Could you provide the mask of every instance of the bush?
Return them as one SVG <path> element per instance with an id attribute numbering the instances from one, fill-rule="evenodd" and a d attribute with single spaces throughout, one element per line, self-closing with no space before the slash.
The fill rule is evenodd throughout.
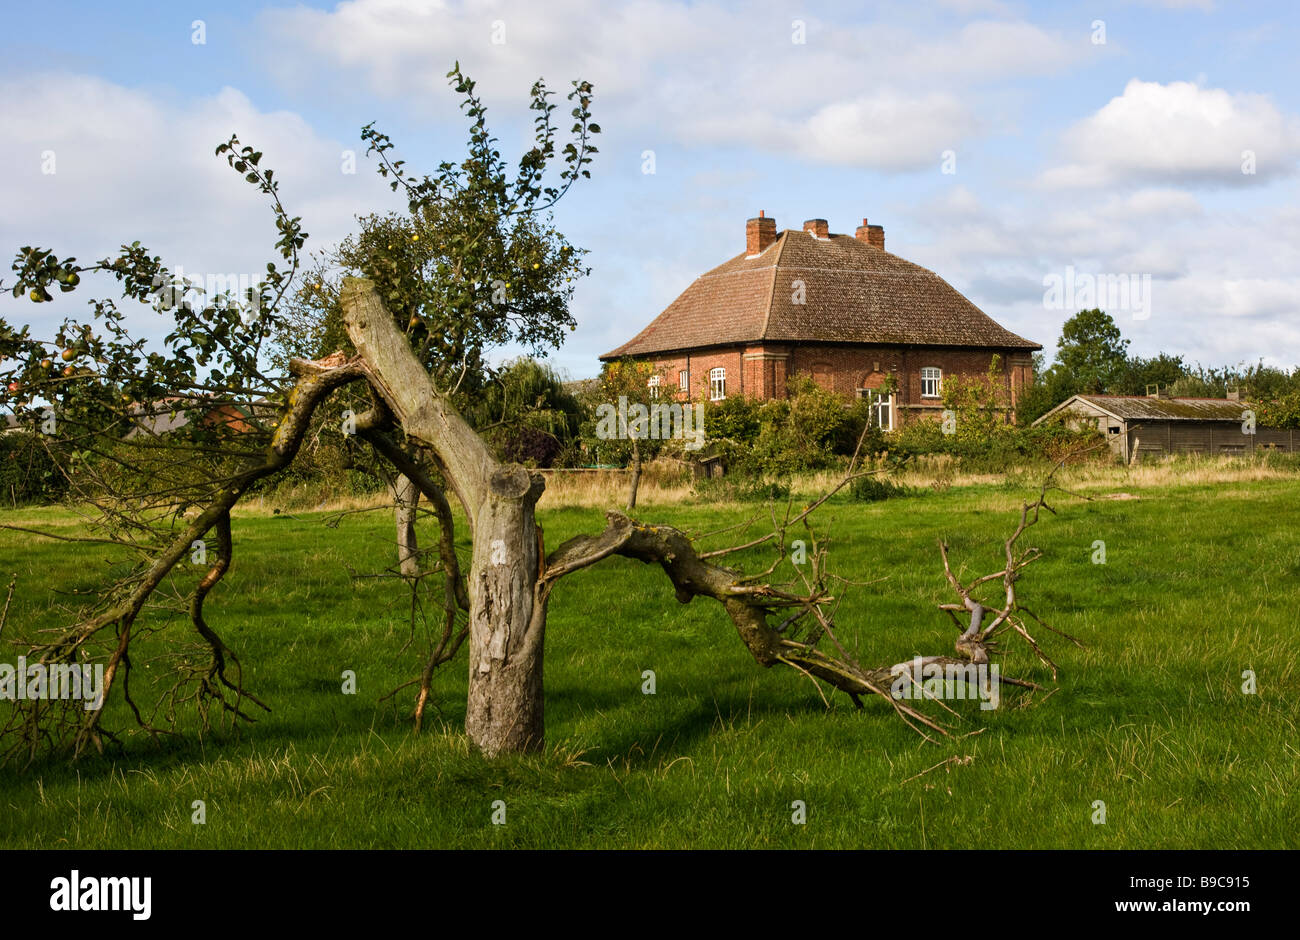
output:
<path id="1" fill-rule="evenodd" d="M 861 456 L 894 469 L 928 455 L 944 455 L 950 460 L 949 478 L 960 469 L 967 472 L 1002 473 L 1014 466 L 1057 462 L 1072 451 L 1102 440 L 1094 429 L 1075 431 L 1058 424 L 1022 428 L 1012 423 L 1005 389 L 999 384 L 996 358 L 987 377 L 968 379 L 954 378 L 945 386 L 945 406 L 956 418 L 947 435 L 940 421 L 918 420 L 892 433 L 869 426 L 870 404 L 862 398 L 850 404 L 804 375 L 790 379 L 787 399 L 762 402 L 739 395 L 706 408 L 706 433 L 714 453 L 721 457 L 728 473 L 761 481 L 786 480 L 795 473 L 844 467 L 861 439 Z"/>
<path id="2" fill-rule="evenodd" d="M 750 465 L 755 470 L 779 476 L 842 465 L 844 456 L 852 452 L 867 420 L 867 404 L 863 401 L 846 408 L 843 399 L 819 386 L 810 377 L 793 378 L 788 385 L 788 399 L 765 402 L 758 409 L 760 429 L 751 456 Z"/>
<path id="3" fill-rule="evenodd" d="M 907 497 L 914 495 L 913 490 L 907 487 L 876 475 L 856 478 L 850 485 L 850 494 L 852 498 L 861 501 L 873 502 L 893 498 Z"/>
<path id="4" fill-rule="evenodd" d="M 758 438 L 761 430 L 760 413 L 763 403 L 747 396 L 740 395 L 727 398 L 719 402 L 705 403 L 705 433 L 708 440 L 727 440 L 742 444 L 753 444 Z"/>
<path id="5" fill-rule="evenodd" d="M 538 467 L 554 467 L 563 453 L 572 459 L 574 449 L 578 448 L 583 422 L 592 417 L 579 399 L 567 389 L 561 376 L 548 364 L 532 358 L 521 357 L 506 364 L 496 376 L 465 405 L 466 418 L 477 428 L 486 428 L 485 438 L 500 460 Z"/>
<path id="6" fill-rule="evenodd" d="M 66 480 L 57 468 L 56 457 L 50 450 L 51 439 L 39 434 L 23 430 L 0 435 L 0 501 L 13 506 L 36 503 L 48 503 L 58 500 L 67 490 Z"/>
<path id="7" fill-rule="evenodd" d="M 715 478 L 703 478 L 695 480 L 694 491 L 696 497 L 707 502 L 763 502 L 788 500 L 791 492 L 791 484 L 786 480 L 775 480 L 761 476 L 744 476 L 732 473 L 726 476 Z"/>
<path id="8" fill-rule="evenodd" d="M 1100 433 L 1092 428 L 1076 431 L 1059 424 L 1048 424 L 1035 427 L 1020 427 L 1007 423 L 992 425 L 963 425 L 959 417 L 954 434 L 944 434 L 940 423 L 935 421 L 919 421 L 894 433 L 888 443 L 888 460 L 894 466 L 913 461 L 921 455 L 947 454 L 957 459 L 965 471 L 1001 473 L 1012 467 L 1029 463 L 1056 463 L 1072 451 L 1101 441 Z M 1103 449 L 1090 454 L 1093 459 L 1107 457 L 1109 452 Z"/>

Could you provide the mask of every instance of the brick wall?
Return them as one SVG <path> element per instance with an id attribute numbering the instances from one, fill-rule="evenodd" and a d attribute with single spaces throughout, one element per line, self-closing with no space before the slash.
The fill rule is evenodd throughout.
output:
<path id="1" fill-rule="evenodd" d="M 769 344 L 658 358 L 654 360 L 666 396 L 687 398 L 678 391 L 679 371 L 690 368 L 690 400 L 708 394 L 710 369 L 718 366 L 727 369 L 727 396 L 742 394 L 763 399 L 784 397 L 788 376 L 809 375 L 829 390 L 851 400 L 860 388 L 879 388 L 891 374 L 897 378 L 896 421 L 939 416 L 943 399 L 922 397 L 922 367 L 939 367 L 944 381 L 953 376 L 981 378 L 987 374 L 993 351 L 950 348 L 866 346 L 788 346 Z M 1032 382 L 1032 361 L 1021 351 L 1000 351 L 1003 387 L 1011 393 L 1012 405 Z"/>
<path id="2" fill-rule="evenodd" d="M 739 348 L 695 353 L 673 357 L 658 357 L 653 360 L 656 371 L 661 377 L 661 394 L 681 400 L 699 400 L 701 396 L 708 396 L 710 383 L 709 375 L 712 368 L 721 367 L 726 369 L 726 387 L 728 396 L 745 393 L 752 395 L 751 386 L 752 378 L 743 374 L 743 353 Z M 679 392 L 679 372 L 689 369 L 689 394 Z"/>
<path id="3" fill-rule="evenodd" d="M 928 348 L 911 348 L 906 351 L 906 376 L 900 378 L 902 405 L 911 417 L 938 417 L 942 411 L 942 383 L 951 377 L 958 376 L 969 379 L 981 379 L 986 377 L 994 352 L 983 350 Z M 1033 371 L 1030 366 L 1018 365 L 1009 368 L 1010 355 L 1004 350 L 1000 355 L 1002 387 L 1012 392 L 1019 392 L 1013 377 L 1018 374 L 1023 378 L 1025 370 Z M 922 368 L 936 367 L 941 370 L 940 397 L 923 397 L 922 392 Z"/>
<path id="4" fill-rule="evenodd" d="M 823 387 L 847 398 L 855 397 L 857 388 L 880 386 L 888 374 L 900 372 L 902 365 L 901 349 L 885 347 L 815 346 L 802 346 L 794 348 L 791 360 L 791 375 L 812 375 Z"/>

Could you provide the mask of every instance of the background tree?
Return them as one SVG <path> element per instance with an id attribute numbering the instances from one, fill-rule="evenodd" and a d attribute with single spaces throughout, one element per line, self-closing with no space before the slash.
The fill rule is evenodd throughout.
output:
<path id="1" fill-rule="evenodd" d="M 1066 321 L 1058 341 L 1055 359 L 1050 368 L 1044 368 L 1044 356 L 1034 353 L 1034 382 L 1021 396 L 1016 408 L 1017 421 L 1025 426 L 1073 395 L 1082 393 L 1103 394 L 1116 387 L 1125 379 L 1128 368 L 1127 352 L 1128 343 L 1111 317 L 1100 309 L 1082 310 Z"/>
<path id="2" fill-rule="evenodd" d="M 1000 356 L 994 355 L 984 376 L 967 378 L 960 376 L 951 377 L 943 383 L 943 402 L 945 409 L 953 411 L 956 419 L 954 433 L 961 439 L 987 439 L 1006 435 L 1012 430 L 1006 419 L 1010 410 L 1010 394 L 1005 384 Z"/>
<path id="3" fill-rule="evenodd" d="M 315 358 L 337 351 L 354 354 L 343 321 L 340 299 L 343 278 L 357 275 L 371 279 L 436 383 L 473 423 L 492 424 L 494 441 L 511 449 L 511 457 L 529 457 L 548 465 L 573 435 L 566 418 L 556 425 L 557 407 L 573 409 L 553 375 L 521 366 L 505 379 L 516 387 L 506 392 L 485 363 L 486 351 L 513 342 L 542 357 L 577 326 L 567 308 L 579 279 L 590 273 L 581 260 L 587 252 L 574 246 L 554 227 L 548 210 L 563 194 L 563 189 L 543 186 L 544 168 L 555 155 L 553 108 L 540 81 L 531 91 L 537 144 L 523 156 L 512 179 L 486 126 L 486 108 L 457 66 L 450 74 L 471 124 L 468 159 L 459 165 L 443 162 L 435 179 L 412 180 L 403 161 L 391 158 L 392 141 L 369 124 L 361 133 L 380 160 L 380 172 L 409 196 L 408 214 L 370 215 L 359 219 L 360 230 L 317 259 L 300 290 L 289 301 L 274 351 L 282 368 L 295 356 Z M 416 526 L 420 490 L 400 472 L 386 480 L 393 495 L 399 570 L 407 578 L 419 577 L 421 568 Z M 329 435 L 346 424 L 344 416 L 364 410 L 357 390 L 338 391 L 314 420 Z M 581 155 L 573 142 L 564 153 L 574 171 L 562 180 L 564 190 L 588 170 L 582 168 L 597 150 L 588 140 L 600 127 L 582 118 Z M 533 396 L 549 383 L 550 402 L 522 401 L 523 383 L 531 379 Z M 408 448 L 407 457 L 420 465 L 419 450 Z"/>
<path id="4" fill-rule="evenodd" d="M 547 468 L 558 465 L 570 465 L 579 459 L 579 433 L 587 411 L 572 391 L 568 389 L 561 375 L 546 363 L 529 357 L 519 357 L 490 372 L 489 378 L 476 397 L 467 404 L 466 419 L 483 434 L 499 459 L 532 467 Z"/>
<path id="5" fill-rule="evenodd" d="M 1160 353 L 1153 357 L 1145 358 L 1135 356 L 1127 359 L 1122 374 L 1116 379 L 1112 393 L 1122 395 L 1146 395 L 1149 389 L 1156 387 L 1163 391 L 1171 389 L 1187 372 L 1181 356 Z"/>
<path id="6" fill-rule="evenodd" d="M 1073 377 L 1077 392 L 1100 394 L 1114 387 L 1125 370 L 1128 344 L 1112 317 L 1099 309 L 1082 310 L 1064 323 L 1058 343 L 1055 368 Z"/>
<path id="7" fill-rule="evenodd" d="M 666 443 L 658 437 L 651 437 L 649 425 L 633 427 L 634 422 L 627 416 L 628 409 L 644 408 L 647 415 L 651 406 L 657 402 L 669 404 L 666 390 L 660 402 L 659 389 L 650 387 L 652 378 L 659 374 L 652 363 L 624 358 L 613 362 L 603 363 L 599 378 L 590 387 L 586 396 L 586 419 L 584 425 L 584 441 L 599 463 L 613 462 L 626 465 L 629 470 L 628 495 L 624 511 L 630 512 L 635 509 L 644 460 L 656 457 Z M 605 433 L 611 422 L 601 420 L 601 405 L 615 410 L 615 436 L 611 437 Z"/>

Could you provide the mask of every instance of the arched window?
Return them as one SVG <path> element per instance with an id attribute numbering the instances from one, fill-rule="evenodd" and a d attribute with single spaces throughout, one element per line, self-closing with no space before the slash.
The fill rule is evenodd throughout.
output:
<path id="1" fill-rule="evenodd" d="M 726 398 L 726 370 L 722 367 L 716 367 L 711 369 L 709 374 L 710 386 L 710 396 L 711 400 L 716 401 L 721 400 Z"/>

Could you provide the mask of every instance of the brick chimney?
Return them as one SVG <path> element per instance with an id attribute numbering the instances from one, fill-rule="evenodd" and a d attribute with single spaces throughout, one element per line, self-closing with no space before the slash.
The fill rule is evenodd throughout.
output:
<path id="1" fill-rule="evenodd" d="M 803 222 L 803 231 L 807 232 L 819 238 L 825 239 L 829 237 L 829 229 L 827 220 L 823 219 L 812 219 Z"/>
<path id="2" fill-rule="evenodd" d="M 859 242 L 864 242 L 874 248 L 880 248 L 880 252 L 885 250 L 885 230 L 883 225 L 867 225 L 867 220 L 863 217 L 862 224 L 858 226 L 858 230 L 853 232 L 853 237 L 857 238 Z"/>
<path id="3" fill-rule="evenodd" d="M 767 218 L 761 209 L 758 217 L 747 220 L 746 231 L 747 255 L 753 256 L 761 253 L 777 239 L 777 230 L 775 218 Z"/>
<path id="4" fill-rule="evenodd" d="M 861 226 L 856 229 L 855 234 L 856 239 L 867 244 L 872 247 L 884 250 L 884 230 L 882 226 L 876 225 L 869 225 L 867 218 L 864 218 Z"/>

